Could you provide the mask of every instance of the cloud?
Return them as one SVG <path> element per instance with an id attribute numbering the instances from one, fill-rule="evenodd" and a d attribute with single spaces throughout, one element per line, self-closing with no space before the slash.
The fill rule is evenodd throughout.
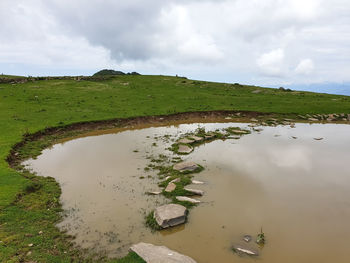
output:
<path id="1" fill-rule="evenodd" d="M 279 48 L 280 49 L 273 50 L 267 53 L 262 54 L 257 60 L 257 64 L 260 68 L 263 73 L 269 76 L 276 76 L 278 77 L 283 75 L 283 66 L 285 54 L 284 56 L 284 50 Z"/>
<path id="2" fill-rule="evenodd" d="M 220 1 L 208 0 L 151 0 L 147 1 L 135 0 L 124 1 L 102 0 L 91 0 L 88 4 L 82 0 L 1 0 L 0 5 L 0 71 L 4 72 L 11 66 L 27 70 L 29 75 L 42 72 L 33 70 L 36 66 L 51 68 L 52 72 L 69 69 L 72 73 L 84 71 L 89 74 L 100 68 L 111 67 L 127 71 L 137 71 L 156 74 L 181 74 L 192 78 L 249 83 L 260 85 L 277 85 L 285 83 L 350 82 L 350 9 L 350 2 L 346 0 L 327 1 L 323 0 L 251 0 Z"/>
<path id="3" fill-rule="evenodd" d="M 304 59 L 300 61 L 300 62 L 295 69 L 295 72 L 298 74 L 303 74 L 307 75 L 311 74 L 314 68 L 314 64 L 312 60 L 310 59 Z"/>

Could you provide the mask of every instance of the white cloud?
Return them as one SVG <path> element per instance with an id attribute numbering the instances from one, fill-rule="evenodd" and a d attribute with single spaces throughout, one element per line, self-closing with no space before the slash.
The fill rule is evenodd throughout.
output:
<path id="1" fill-rule="evenodd" d="M 314 64 L 312 60 L 310 59 L 304 59 L 300 61 L 300 62 L 295 69 L 295 72 L 298 74 L 303 74 L 307 75 L 311 74 L 314 68 Z"/>
<path id="2" fill-rule="evenodd" d="M 285 54 L 284 56 L 284 50 L 279 48 L 280 49 L 273 50 L 267 53 L 262 54 L 257 60 L 257 64 L 260 68 L 263 73 L 269 76 L 281 76 L 283 73 L 283 66 Z"/>
<path id="3" fill-rule="evenodd" d="M 145 73 L 164 74 L 181 74 L 189 77 L 265 85 L 291 83 L 330 82 L 350 82 L 350 2 L 346 0 L 250 0 L 221 1 L 207 0 L 150 0 L 146 2 L 139 0 L 120 1 L 106 0 L 90 0 L 88 5 L 84 0 L 0 0 L 0 72 L 7 72 L 9 65 L 14 63 L 29 71 L 37 65 L 54 69 L 70 69 L 72 73 L 86 70 L 90 72 L 101 67 L 112 67 L 124 70 L 134 70 Z M 317 65 L 316 71 L 313 64 Z"/>

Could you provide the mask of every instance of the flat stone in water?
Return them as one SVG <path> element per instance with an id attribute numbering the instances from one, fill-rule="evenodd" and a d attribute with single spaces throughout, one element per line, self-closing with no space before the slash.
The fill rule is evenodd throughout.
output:
<path id="1" fill-rule="evenodd" d="M 181 144 L 179 144 L 179 147 L 177 151 L 178 153 L 182 153 L 187 154 L 192 152 L 193 150 L 193 148 L 187 145 Z"/>
<path id="2" fill-rule="evenodd" d="M 258 256 L 259 254 L 259 252 L 255 250 L 238 245 L 239 246 L 234 246 L 233 248 L 236 253 L 240 254 L 244 254 L 252 256 Z"/>
<path id="3" fill-rule="evenodd" d="M 240 134 L 246 134 L 249 132 L 245 130 L 232 129 L 234 130 L 230 130 L 231 133 Z"/>
<path id="4" fill-rule="evenodd" d="M 187 191 L 193 193 L 193 194 L 202 196 L 204 193 L 204 191 L 203 190 L 195 189 L 187 188 L 183 188 Z"/>
<path id="5" fill-rule="evenodd" d="M 188 138 L 183 138 L 178 141 L 179 143 L 190 144 L 196 141 Z"/>
<path id="6" fill-rule="evenodd" d="M 195 204 L 197 204 L 201 202 L 202 201 L 200 201 L 196 199 L 191 198 L 184 196 L 178 196 L 175 198 L 179 201 L 184 201 L 189 202 Z"/>
<path id="7" fill-rule="evenodd" d="M 180 178 L 176 178 L 172 180 L 171 179 L 170 183 L 178 183 L 182 180 Z"/>
<path id="8" fill-rule="evenodd" d="M 165 189 L 165 192 L 169 192 L 168 193 L 172 192 L 176 189 L 176 185 L 172 182 L 170 182 Z"/>
<path id="9" fill-rule="evenodd" d="M 204 184 L 204 182 L 196 180 L 193 180 L 192 178 L 191 183 L 194 184 L 199 185 Z"/>
<path id="10" fill-rule="evenodd" d="M 196 261 L 189 257 L 181 254 L 168 248 L 164 246 L 156 246 L 151 244 L 145 243 L 139 243 L 132 246 L 131 246 L 130 250 L 137 254 L 139 256 L 145 261 L 148 263 L 196 263 Z"/>
<path id="11" fill-rule="evenodd" d="M 163 228 L 166 228 L 174 226 L 185 223 L 186 219 L 187 210 L 184 206 L 177 204 L 168 204 L 156 208 L 154 215 L 156 221 L 159 226 Z"/>
<path id="12" fill-rule="evenodd" d="M 214 137 L 216 135 L 212 133 L 209 133 L 205 135 L 206 140 L 207 139 L 210 139 Z"/>
<path id="13" fill-rule="evenodd" d="M 191 139 L 193 139 L 197 142 L 203 141 L 205 139 L 203 137 L 197 136 L 191 136 Z"/>
<path id="14" fill-rule="evenodd" d="M 194 171 L 200 167 L 195 163 L 193 162 L 180 162 L 182 163 L 175 164 L 173 167 L 173 169 L 179 171 L 179 172 Z"/>
<path id="15" fill-rule="evenodd" d="M 148 192 L 147 193 L 147 194 L 152 195 L 158 195 L 162 193 L 159 191 L 150 191 Z"/>

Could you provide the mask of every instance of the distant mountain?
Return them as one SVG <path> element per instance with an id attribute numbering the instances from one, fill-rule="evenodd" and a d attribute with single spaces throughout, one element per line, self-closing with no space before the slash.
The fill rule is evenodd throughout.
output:
<path id="1" fill-rule="evenodd" d="M 92 75 L 95 76 L 103 76 L 120 75 L 140 75 L 140 74 L 136 72 L 127 73 L 121 72 L 123 71 L 118 71 L 110 69 L 104 69 L 99 71 L 96 73 Z"/>
<path id="2" fill-rule="evenodd" d="M 324 84 L 319 84 L 299 85 L 289 85 L 285 87 L 295 90 L 300 90 L 316 92 L 323 93 L 333 94 L 350 96 L 350 83 L 345 83 L 341 84 L 337 83 L 322 83 Z"/>

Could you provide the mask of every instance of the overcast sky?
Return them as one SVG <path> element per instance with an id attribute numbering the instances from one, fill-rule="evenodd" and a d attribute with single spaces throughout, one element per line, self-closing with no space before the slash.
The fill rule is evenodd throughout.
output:
<path id="1" fill-rule="evenodd" d="M 130 0 L 126 1 L 108 0 L 0 0 L 0 73 L 28 75 L 89 75 L 103 68 L 111 68 L 124 71 L 137 71 L 144 74 L 160 74 L 179 75 L 197 79 L 246 83 L 269 86 L 296 84 L 327 83 L 350 83 L 350 0 L 344 0 L 218 0 Z"/>

